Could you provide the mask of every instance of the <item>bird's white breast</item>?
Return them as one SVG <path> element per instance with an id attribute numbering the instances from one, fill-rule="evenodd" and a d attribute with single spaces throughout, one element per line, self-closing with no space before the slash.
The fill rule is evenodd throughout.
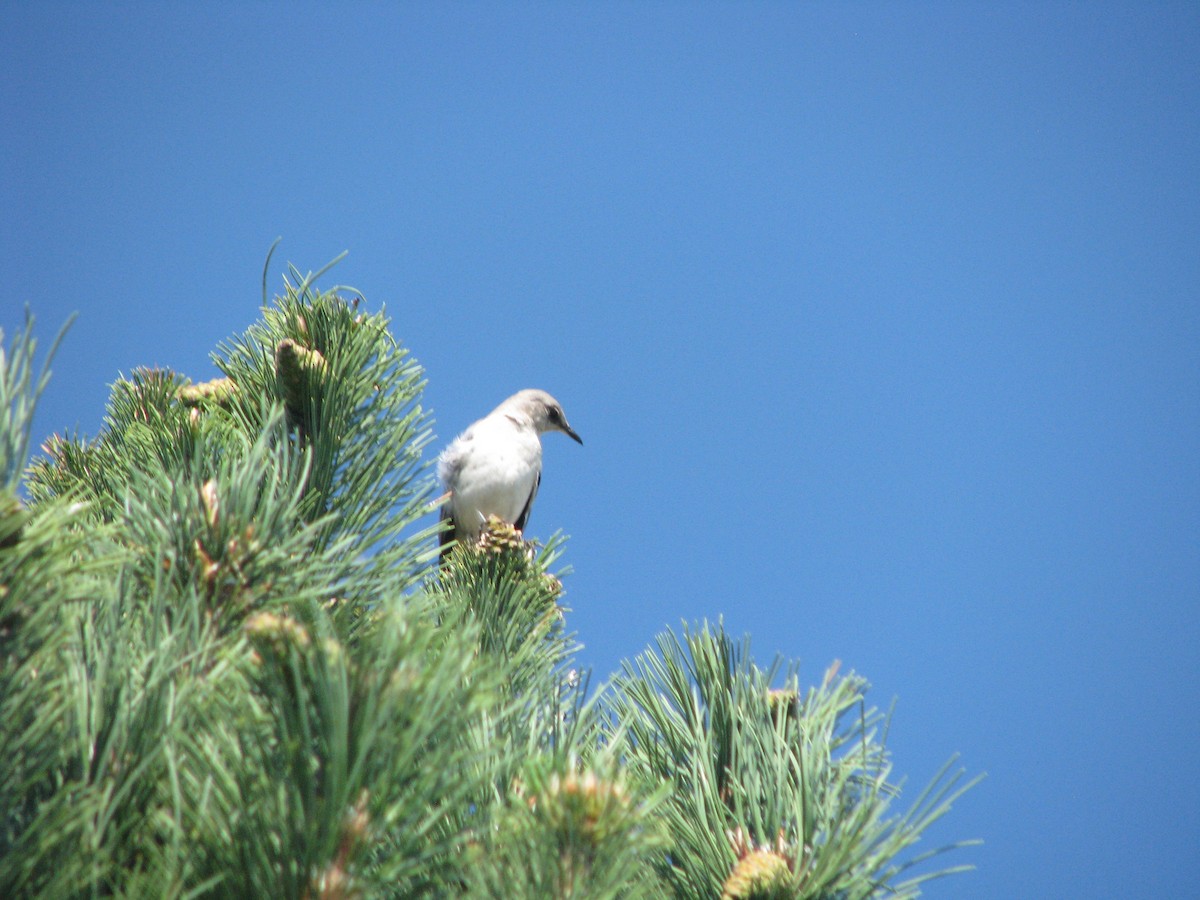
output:
<path id="1" fill-rule="evenodd" d="M 536 485 L 541 466 L 541 443 L 533 429 L 518 427 L 506 416 L 491 416 L 476 423 L 448 447 L 439 463 L 440 472 L 453 493 L 450 504 L 456 527 L 467 533 L 476 534 L 481 523 L 492 514 L 511 524 L 519 517 Z"/>

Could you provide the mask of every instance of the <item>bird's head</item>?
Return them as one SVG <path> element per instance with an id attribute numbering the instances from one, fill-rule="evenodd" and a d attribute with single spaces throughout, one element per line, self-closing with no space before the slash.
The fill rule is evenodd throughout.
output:
<path id="1" fill-rule="evenodd" d="M 512 406 L 515 411 L 527 417 L 539 434 L 554 431 L 562 432 L 582 445 L 582 439 L 570 426 L 563 411 L 561 404 L 545 391 L 529 388 L 518 393 L 505 402 L 505 406 Z"/>

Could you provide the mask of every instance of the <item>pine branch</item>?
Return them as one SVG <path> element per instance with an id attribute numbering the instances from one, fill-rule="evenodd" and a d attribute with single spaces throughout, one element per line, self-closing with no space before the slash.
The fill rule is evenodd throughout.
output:
<path id="1" fill-rule="evenodd" d="M 885 749 L 874 736 L 879 714 L 865 709 L 865 682 L 858 677 L 830 678 L 801 699 L 794 665 L 787 668 L 783 688 L 771 688 L 781 664 L 762 670 L 750 660 L 747 643 L 734 644 L 721 627 L 684 630 L 683 641 L 669 632 L 658 639 L 658 653 L 646 653 L 613 681 L 612 716 L 622 726 L 615 740 L 632 768 L 673 787 L 665 810 L 671 842 L 660 872 L 678 896 L 838 898 L 916 897 L 921 882 L 946 871 L 899 882 L 895 877 L 925 856 L 905 863 L 896 861 L 967 787 L 959 775 L 941 771 L 907 815 L 895 817 L 886 812 L 898 788 L 888 781 L 890 766 Z"/>
<path id="2" fill-rule="evenodd" d="M 34 318 L 27 308 L 24 330 L 12 336 L 11 344 L 4 346 L 4 332 L 0 328 L 0 491 L 15 495 L 20 475 L 27 462 L 30 434 L 35 407 L 50 378 L 50 363 L 57 351 L 74 317 L 68 320 L 61 329 L 44 358 L 40 371 L 35 371 L 34 360 L 38 343 L 33 336 Z"/>
<path id="3" fill-rule="evenodd" d="M 391 338 L 386 315 L 358 312 L 358 301 L 347 302 L 334 293 L 317 294 L 306 278 L 295 288 L 289 281 L 276 306 L 244 334 L 220 346 L 213 360 L 238 388 L 230 403 L 250 433 L 261 427 L 261 411 L 256 398 L 276 398 L 284 403 L 294 439 L 311 458 L 305 491 L 308 514 L 313 521 L 333 512 L 325 527 L 327 540 L 351 534 L 357 543 L 364 567 L 378 578 L 395 580 L 401 572 L 409 577 L 398 589 L 414 588 L 432 557 L 425 540 L 434 529 L 416 530 L 416 522 L 428 512 L 434 488 L 421 455 L 431 436 L 428 418 L 419 401 L 424 382 L 422 368 Z"/>

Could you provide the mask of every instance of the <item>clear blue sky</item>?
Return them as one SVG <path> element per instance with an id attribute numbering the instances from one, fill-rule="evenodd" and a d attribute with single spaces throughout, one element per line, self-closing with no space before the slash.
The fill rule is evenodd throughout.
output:
<path id="1" fill-rule="evenodd" d="M 1200 233 L 1200 4 L 1171 4 L 140 4 L 4 3 L 0 7 L 0 325 L 10 332 L 30 303 L 45 340 L 78 309 L 38 421 L 39 432 L 98 429 L 109 383 L 139 365 L 171 366 L 199 380 L 214 374 L 207 353 L 257 317 L 262 263 L 275 236 L 284 237 L 269 279 L 274 291 L 289 260 L 305 271 L 352 251 L 322 284 L 351 284 L 394 316 L 394 330 L 426 367 L 440 445 L 515 389 L 537 385 L 557 395 L 586 446 L 550 436 L 532 534 L 570 533 L 569 622 L 586 646 L 581 659 L 604 679 L 667 624 L 723 614 L 734 633 L 750 632 L 759 658 L 798 657 L 810 682 L 834 659 L 870 678 L 878 706 L 899 699 L 890 742 L 912 797 L 951 753 L 988 778 L 934 831 L 934 841 L 981 836 L 987 844 L 960 855 L 979 871 L 930 886 L 933 898 L 1157 898 L 1195 895 L 1200 809 Z"/>

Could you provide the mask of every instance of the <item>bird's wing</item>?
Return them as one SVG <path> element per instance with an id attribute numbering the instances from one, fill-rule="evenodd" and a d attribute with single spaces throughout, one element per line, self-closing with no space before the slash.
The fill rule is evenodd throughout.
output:
<path id="1" fill-rule="evenodd" d="M 456 530 L 454 521 L 450 509 L 450 505 L 447 501 L 440 509 L 440 518 L 441 522 L 449 524 L 439 534 L 439 544 L 440 548 L 439 561 L 444 560 L 456 538 Z"/>
<path id="2" fill-rule="evenodd" d="M 528 497 L 521 512 L 513 524 L 516 529 L 523 532 L 529 517 L 533 503 L 539 489 L 541 478 L 541 471 L 539 470 L 536 474 L 533 484 Z"/>
<path id="3" fill-rule="evenodd" d="M 469 430 L 451 443 L 440 455 L 437 461 L 437 469 L 439 477 L 447 488 L 451 488 L 455 482 L 465 462 L 467 448 L 473 436 Z"/>

